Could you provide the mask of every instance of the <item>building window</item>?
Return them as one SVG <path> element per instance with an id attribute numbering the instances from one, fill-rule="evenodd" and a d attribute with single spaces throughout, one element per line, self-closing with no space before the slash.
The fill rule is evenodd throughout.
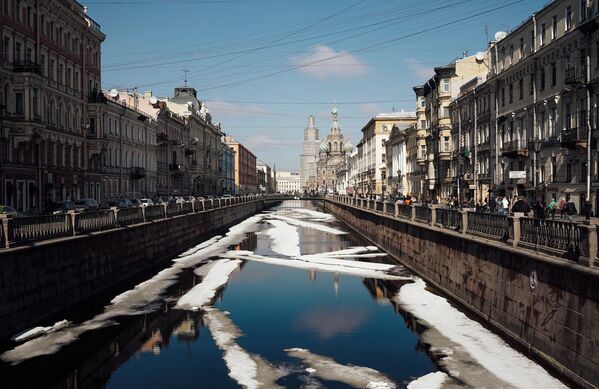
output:
<path id="1" fill-rule="evenodd" d="M 513 83 L 510 83 L 509 86 L 509 103 L 513 103 Z"/>
<path id="2" fill-rule="evenodd" d="M 595 68 L 599 68 L 599 41 L 596 42 L 596 48 L 595 46 L 596 52 L 596 59 Z M 599 0 L 597 3 L 599 4 Z"/>
<path id="3" fill-rule="evenodd" d="M 12 62 L 12 49 L 11 38 L 5 36 L 3 39 L 3 59 L 7 62 Z"/>
<path id="4" fill-rule="evenodd" d="M 448 152 L 450 151 L 450 137 L 446 136 L 444 138 L 443 147 L 443 151 Z"/>
<path id="5" fill-rule="evenodd" d="M 450 90 L 450 81 L 446 79 L 444 80 L 443 81 L 443 92 L 449 92 Z"/>
<path id="6" fill-rule="evenodd" d="M 552 19 L 551 34 L 551 39 L 553 40 L 557 38 L 557 32 L 558 24 L 557 15 L 553 15 Z"/>
<path id="7" fill-rule="evenodd" d="M 505 87 L 502 87 L 500 91 L 501 93 L 501 105 L 502 107 L 505 106 Z"/>
<path id="8" fill-rule="evenodd" d="M 587 99 L 583 97 L 580 101 L 579 105 L 580 109 L 579 122 L 578 127 L 581 128 L 587 128 Z"/>
<path id="9" fill-rule="evenodd" d="M 584 72 L 586 75 L 586 71 L 584 70 L 586 67 L 586 50 L 585 48 L 581 48 L 580 51 L 580 60 L 581 72 L 585 71 Z"/>
<path id="10" fill-rule="evenodd" d="M 531 52 L 532 54 L 536 47 L 535 36 L 534 30 L 531 30 Z"/>
<path id="11" fill-rule="evenodd" d="M 37 88 L 33 88 L 32 91 L 32 109 L 33 115 L 38 116 L 39 114 L 39 92 Z"/>
<path id="12" fill-rule="evenodd" d="M 587 0 L 580 0 L 580 21 L 582 22 L 586 20 L 587 18 Z"/>
<path id="13" fill-rule="evenodd" d="M 523 99 L 524 91 L 524 81 L 522 77 L 519 81 L 519 99 L 521 100 Z"/>
<path id="14" fill-rule="evenodd" d="M 556 85 L 557 81 L 557 68 L 556 63 L 553 63 L 551 66 L 551 85 L 554 86 Z"/>
<path id="15" fill-rule="evenodd" d="M 10 14 L 10 0 L 2 0 L 2 11 L 5 16 L 9 16 Z"/>
<path id="16" fill-rule="evenodd" d="M 20 92 L 16 92 L 15 95 L 15 113 L 19 114 L 23 114 L 24 112 L 24 106 L 23 93 Z"/>
<path id="17" fill-rule="evenodd" d="M 541 24 L 540 37 L 540 44 L 542 47 L 545 43 L 546 26 L 545 23 L 543 23 Z"/>
<path id="18" fill-rule="evenodd" d="M 545 89 L 545 69 L 546 68 L 542 67 L 540 73 L 540 89 L 541 91 Z"/>
<path id="19" fill-rule="evenodd" d="M 531 73 L 529 80 L 529 94 L 532 95 L 534 91 L 534 73 Z"/>
<path id="20" fill-rule="evenodd" d="M 549 136 L 551 137 L 555 136 L 556 126 L 556 120 L 557 114 L 556 109 L 557 108 L 554 107 L 550 108 L 549 119 Z"/>
<path id="21" fill-rule="evenodd" d="M 33 28 L 34 22 L 33 24 L 34 19 L 33 14 L 33 10 L 32 8 L 28 6 L 27 9 L 27 25 L 29 28 Z"/>
<path id="22" fill-rule="evenodd" d="M 557 165 L 556 158 L 554 155 L 551 159 L 551 175 L 550 180 L 552 183 L 556 182 L 556 175 Z"/>
<path id="23" fill-rule="evenodd" d="M 570 130 L 571 128 L 572 110 L 571 103 L 567 103 L 566 102 L 565 107 L 564 127 L 566 130 Z"/>
<path id="24" fill-rule="evenodd" d="M 514 50 L 513 45 L 510 45 L 509 52 L 509 63 L 510 65 L 513 64 L 513 54 Z"/>
<path id="25" fill-rule="evenodd" d="M 545 111 L 541 111 L 539 117 L 538 128 L 539 126 L 539 135 L 538 133 L 539 139 L 545 139 L 545 125 L 546 115 Z"/>
<path id="26" fill-rule="evenodd" d="M 572 180 L 572 168 L 571 163 L 568 162 L 566 165 L 566 183 L 570 183 Z"/>
<path id="27" fill-rule="evenodd" d="M 572 25 L 572 13 L 571 6 L 567 6 L 565 12 L 565 30 L 568 31 L 571 29 Z"/>
<path id="28" fill-rule="evenodd" d="M 520 46 L 519 55 L 519 59 L 522 59 L 524 56 L 524 38 L 520 38 Z"/>
<path id="29" fill-rule="evenodd" d="M 419 104 L 421 108 L 425 108 L 426 106 L 426 101 L 424 97 L 420 97 L 419 100 Z"/>

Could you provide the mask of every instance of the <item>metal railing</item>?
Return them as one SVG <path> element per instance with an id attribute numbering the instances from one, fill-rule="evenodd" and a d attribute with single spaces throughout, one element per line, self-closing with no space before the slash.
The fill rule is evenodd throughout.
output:
<path id="1" fill-rule="evenodd" d="M 163 205 L 152 205 L 144 208 L 144 212 L 145 220 L 147 221 L 151 221 L 165 218 L 165 210 Z"/>
<path id="2" fill-rule="evenodd" d="M 481 212 L 473 212 L 469 211 L 467 216 L 468 224 L 467 232 L 476 235 L 500 240 L 505 239 L 509 236 L 509 226 L 507 216 L 498 214 Z"/>
<path id="3" fill-rule="evenodd" d="M 75 214 L 75 230 L 80 233 L 85 233 L 113 228 L 117 226 L 114 210 L 100 210 L 98 211 L 88 212 L 77 214 Z"/>
<path id="4" fill-rule="evenodd" d="M 184 203 L 182 204 L 181 205 L 181 213 L 184 214 L 193 213 L 193 204 L 191 203 Z"/>
<path id="5" fill-rule="evenodd" d="M 374 202 L 376 211 L 381 212 L 383 212 L 384 206 L 383 202 L 377 201 Z"/>
<path id="6" fill-rule="evenodd" d="M 72 235 L 73 227 L 69 214 L 62 214 L 60 215 L 32 216 L 9 219 L 8 230 L 8 240 L 17 243 L 50 239 Z"/>
<path id="7" fill-rule="evenodd" d="M 119 209 L 117 212 L 117 223 L 119 226 L 123 226 L 135 224 L 143 222 L 143 217 L 142 210 L 139 206 L 134 208 L 129 208 Z"/>
<path id="8" fill-rule="evenodd" d="M 424 206 L 415 206 L 415 220 L 418 221 L 425 223 L 430 223 L 432 218 L 432 209 Z"/>
<path id="9" fill-rule="evenodd" d="M 385 210 L 386 214 L 393 215 L 394 215 L 395 211 L 395 204 L 391 202 L 385 202 L 386 206 Z"/>
<path id="10" fill-rule="evenodd" d="M 404 204 L 400 204 L 399 206 L 398 204 L 399 217 L 402 218 L 407 219 L 411 219 L 412 217 L 412 206 Z"/>
<path id="11" fill-rule="evenodd" d="M 563 251 L 572 254 L 580 254 L 581 240 L 580 232 L 578 226 L 574 223 L 543 219 L 520 218 L 520 241 L 536 246 L 540 246 Z"/>
<path id="12" fill-rule="evenodd" d="M 173 217 L 182 214 L 181 207 L 181 205 L 179 204 L 168 204 L 166 208 L 166 216 L 169 217 Z"/>
<path id="13" fill-rule="evenodd" d="M 442 227 L 448 229 L 457 230 L 461 229 L 462 221 L 462 215 L 459 211 L 455 209 L 443 208 L 436 208 L 436 223 Z"/>

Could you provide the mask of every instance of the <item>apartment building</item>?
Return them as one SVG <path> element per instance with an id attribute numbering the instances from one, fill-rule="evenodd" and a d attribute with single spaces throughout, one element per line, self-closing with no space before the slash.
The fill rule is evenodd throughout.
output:
<path id="1" fill-rule="evenodd" d="M 86 174 L 97 167 L 90 159 L 96 158 L 86 151 L 87 99 L 91 92 L 100 90 L 100 46 L 105 37 L 97 23 L 87 15 L 87 9 L 74 0 L 55 1 L 3 0 L 0 5 L 1 61 L 0 74 L 0 158 L 2 165 L 0 172 L 0 203 L 14 206 L 19 212 L 37 213 L 51 206 L 54 202 L 97 195 L 99 185 L 96 176 Z M 93 181 L 86 186 L 88 178 Z"/>
<path id="2" fill-rule="evenodd" d="M 257 193 L 258 187 L 256 169 L 256 156 L 242 144 L 230 136 L 225 136 L 225 143 L 235 151 L 235 194 L 243 195 Z M 299 181 L 299 172 L 298 174 L 298 183 Z"/>

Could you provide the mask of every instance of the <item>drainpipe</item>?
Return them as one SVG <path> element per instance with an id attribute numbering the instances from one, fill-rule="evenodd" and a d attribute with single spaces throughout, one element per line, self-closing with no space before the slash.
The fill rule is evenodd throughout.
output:
<path id="1" fill-rule="evenodd" d="M 477 147 L 478 133 L 477 120 L 478 114 L 477 110 L 477 106 L 476 87 L 473 89 L 474 103 L 474 129 L 473 133 L 474 153 L 474 163 L 473 168 L 474 184 L 475 186 L 474 191 L 474 195 L 475 207 L 478 200 L 478 170 Z"/>
<path id="2" fill-rule="evenodd" d="M 591 88 L 590 81 L 591 77 L 590 56 L 590 48 L 591 33 L 586 33 L 587 44 L 586 55 L 585 84 L 586 88 L 587 118 L 587 180 L 586 197 L 586 201 L 591 201 L 591 163 L 592 165 L 591 148 L 592 137 L 591 116 L 592 113 L 591 108 Z"/>
<path id="3" fill-rule="evenodd" d="M 122 196 L 122 186 L 123 160 L 122 156 L 123 156 L 122 150 L 123 148 L 123 144 L 122 123 L 123 117 L 126 111 L 126 110 L 125 106 L 124 108 L 123 106 L 121 114 L 119 116 L 119 178 L 118 183 L 119 181 L 118 190 L 119 188 L 119 193 L 118 197 L 121 198 Z"/>
<path id="4" fill-rule="evenodd" d="M 495 83 L 495 92 L 494 90 L 495 98 L 495 167 L 494 184 L 496 188 L 499 183 L 499 143 L 500 145 L 499 136 L 499 125 L 498 127 L 499 115 L 498 113 L 499 109 L 499 100 L 498 96 L 499 92 L 499 79 L 497 79 Z M 497 76 L 498 59 L 497 45 L 495 43 L 495 71 Z"/>
<path id="5" fill-rule="evenodd" d="M 460 185 L 461 159 L 461 125 L 462 127 L 461 120 L 461 110 L 459 105 L 459 101 L 456 101 L 456 106 L 458 113 L 458 153 L 456 173 L 457 177 L 457 197 L 458 205 L 461 201 L 460 190 L 461 189 Z"/>

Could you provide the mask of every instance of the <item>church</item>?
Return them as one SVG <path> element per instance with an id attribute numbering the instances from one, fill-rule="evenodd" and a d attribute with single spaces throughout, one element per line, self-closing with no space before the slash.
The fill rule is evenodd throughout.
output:
<path id="1" fill-rule="evenodd" d="M 317 192 L 333 193 L 337 185 L 337 172 L 341 167 L 345 160 L 347 153 L 351 152 L 351 145 L 348 139 L 343 135 L 339 126 L 338 117 L 338 112 L 335 106 L 331 112 L 333 121 L 329 132 L 320 145 L 317 166 Z"/>

